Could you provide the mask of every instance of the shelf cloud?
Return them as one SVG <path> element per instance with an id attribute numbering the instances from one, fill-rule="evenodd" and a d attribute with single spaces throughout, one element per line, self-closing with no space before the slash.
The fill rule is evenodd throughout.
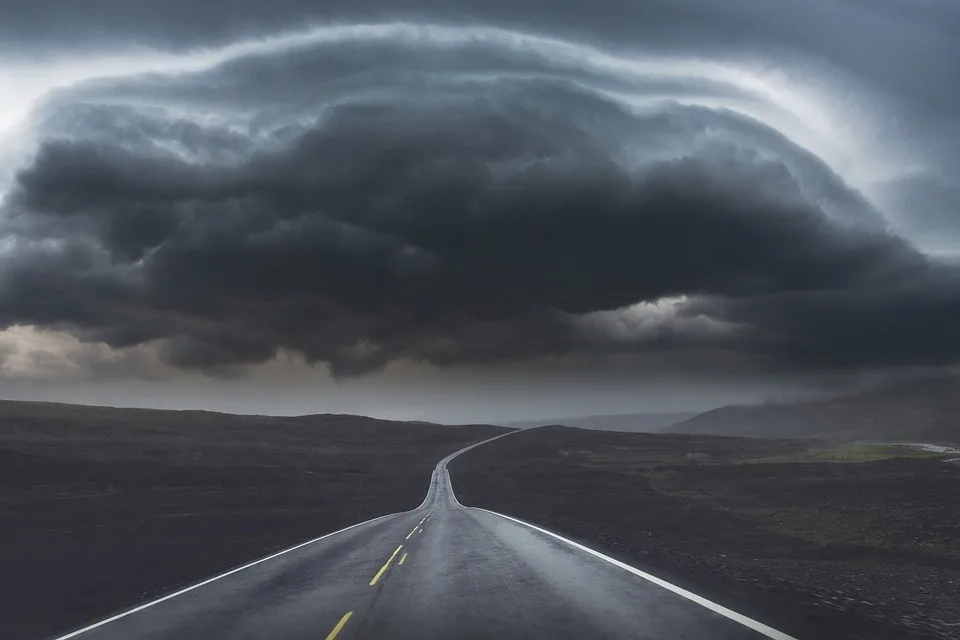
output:
<path id="1" fill-rule="evenodd" d="M 60 44 L 44 77 L 22 73 L 13 98 L 0 98 L 0 127 L 6 169 L 0 173 L 0 326 L 53 332 L 114 351 L 147 349 L 165 368 L 233 373 L 293 353 L 343 379 L 371 374 L 395 362 L 505 366 L 546 357 L 656 357 L 693 352 L 792 371 L 951 365 L 960 359 L 960 274 L 954 258 L 958 159 L 945 140 L 960 140 L 956 110 L 960 95 L 945 58 L 920 79 L 852 56 L 835 33 L 802 48 L 792 25 L 756 8 L 756 23 L 721 21 L 713 28 L 665 8 L 659 22 L 675 39 L 638 25 L 635 34 L 602 10 L 593 31 L 578 25 L 564 4 L 540 28 L 498 3 L 469 18 L 415 6 L 399 18 L 371 5 L 363 22 L 345 12 L 317 17 L 301 3 L 280 3 L 279 16 L 310 17 L 305 28 L 278 23 L 269 33 L 255 33 L 257 9 L 240 10 L 232 32 L 173 20 L 124 38 L 100 34 L 110 51 L 95 51 L 81 35 Z M 865 48 L 881 52 L 883 38 L 912 43 L 896 26 L 897 4 L 882 2 L 872 11 L 839 2 L 834 12 L 861 12 Z M 940 37 L 943 19 L 958 20 L 947 6 L 930 1 L 909 28 L 929 30 L 928 48 L 915 53 L 933 60 L 953 45 Z M 786 45 L 766 56 L 761 36 L 776 27 Z M 12 55 L 36 45 L 25 39 L 11 44 Z M 800 4 L 784 3 L 785 17 Z"/>

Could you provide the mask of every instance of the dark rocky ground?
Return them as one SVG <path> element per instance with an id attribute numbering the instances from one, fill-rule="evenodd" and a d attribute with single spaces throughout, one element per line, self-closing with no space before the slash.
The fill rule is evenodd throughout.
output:
<path id="1" fill-rule="evenodd" d="M 425 494 L 433 466 L 447 453 L 505 430 L 486 426 L 455 427 L 382 421 L 352 416 L 315 416 L 303 418 L 266 418 L 209 413 L 113 409 L 0 401 L 0 638 L 11 640 L 42 638 L 67 631 L 241 563 L 378 515 L 417 507 Z"/>
<path id="2" fill-rule="evenodd" d="M 598 432 L 561 427 L 549 427 L 521 433 L 472 450 L 449 465 L 454 485 L 461 503 L 492 509 L 548 527 L 628 561 L 798 637 L 874 640 L 960 638 L 960 467 L 924 453 L 912 458 L 882 458 L 875 449 L 846 456 L 822 451 L 811 441 L 764 440 L 702 436 Z M 687 453 L 709 454 L 691 462 Z"/>

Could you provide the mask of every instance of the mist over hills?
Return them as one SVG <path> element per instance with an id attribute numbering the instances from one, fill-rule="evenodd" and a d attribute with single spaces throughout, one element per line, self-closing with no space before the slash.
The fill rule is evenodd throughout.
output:
<path id="1" fill-rule="evenodd" d="M 867 390 L 846 395 L 814 400 L 769 403 L 761 405 L 731 405 L 708 411 L 667 427 L 664 432 L 774 438 L 826 438 L 842 440 L 868 440 L 960 443 L 960 377 L 944 375 L 886 383 Z"/>
<path id="2" fill-rule="evenodd" d="M 502 426 L 522 429 L 550 425 L 559 425 L 589 429 L 611 431 L 634 432 L 655 432 L 698 415 L 697 412 L 653 412 L 645 413 L 583 416 L 516 422 L 503 423 Z"/>

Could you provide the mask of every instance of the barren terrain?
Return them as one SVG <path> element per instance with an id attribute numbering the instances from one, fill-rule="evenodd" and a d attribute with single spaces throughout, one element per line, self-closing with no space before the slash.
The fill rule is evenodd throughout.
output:
<path id="1" fill-rule="evenodd" d="M 115 409 L 39 403 L 0 402 L 0 583 L 3 639 L 15 640 L 37 638 L 66 631 L 237 564 L 378 515 L 417 507 L 425 494 L 434 464 L 447 453 L 505 430 L 486 426 L 449 427 L 428 424 L 391 422 L 353 416 L 312 416 L 300 418 L 275 418 L 208 413 Z"/>
<path id="2" fill-rule="evenodd" d="M 833 628 L 838 639 L 960 638 L 960 466 L 943 462 L 944 455 L 903 447 L 833 445 L 801 440 L 765 440 L 708 436 L 612 433 L 548 426 L 521 433 L 472 450 L 449 465 L 453 482 L 462 504 L 484 507 L 546 526 L 629 561 L 804 639 L 807 629 Z"/>

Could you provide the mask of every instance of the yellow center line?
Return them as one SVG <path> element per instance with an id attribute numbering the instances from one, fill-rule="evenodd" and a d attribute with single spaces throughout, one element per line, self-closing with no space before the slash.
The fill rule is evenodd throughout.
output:
<path id="1" fill-rule="evenodd" d="M 399 561 L 398 564 L 401 565 L 404 563 L 407 557 L 408 553 L 406 552 L 404 552 Z"/>
<path id="2" fill-rule="evenodd" d="M 402 549 L 403 545 L 397 546 L 397 548 L 386 562 L 370 582 L 369 585 L 374 586 L 386 571 L 398 553 Z"/>
<path id="3" fill-rule="evenodd" d="M 412 531 L 407 535 L 405 539 L 407 540 L 411 539 L 409 538 L 414 535 L 419 527 L 419 525 L 416 525 Z"/>
<path id="4" fill-rule="evenodd" d="M 420 522 L 419 524 L 423 524 L 424 520 L 425 522 L 429 516 L 429 515 L 425 516 L 424 517 Z"/>
<path id="5" fill-rule="evenodd" d="M 353 611 L 348 611 L 340 620 L 336 625 L 326 637 L 326 640 L 334 640 L 343 628 L 352 615 Z"/>

